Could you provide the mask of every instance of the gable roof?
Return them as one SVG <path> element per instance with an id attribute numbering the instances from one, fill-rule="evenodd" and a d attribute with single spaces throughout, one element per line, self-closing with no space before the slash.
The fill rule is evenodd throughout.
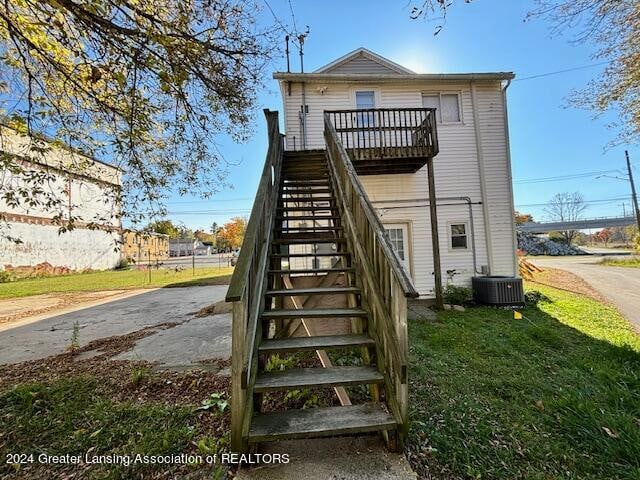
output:
<path id="1" fill-rule="evenodd" d="M 361 47 L 353 51 L 314 71 L 313 73 L 350 73 L 347 64 L 352 63 L 357 68 L 366 68 L 368 71 L 362 73 L 395 74 L 413 74 L 416 73 L 363 47 Z"/>

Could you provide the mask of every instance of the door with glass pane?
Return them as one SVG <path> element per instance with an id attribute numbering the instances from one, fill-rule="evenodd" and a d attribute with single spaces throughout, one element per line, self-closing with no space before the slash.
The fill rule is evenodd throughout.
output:
<path id="1" fill-rule="evenodd" d="M 406 224 L 403 223 L 399 224 L 384 224 L 384 228 L 388 235 L 392 245 L 398 256 L 408 275 L 411 276 L 410 271 L 409 244 L 408 225 Z"/>
<path id="2" fill-rule="evenodd" d="M 356 109 L 361 110 L 369 110 L 375 108 L 375 92 L 371 90 L 355 91 L 355 97 Z M 357 129 L 358 128 L 370 128 L 375 126 L 375 114 L 372 112 L 358 112 L 355 119 Z M 356 145 L 361 148 L 369 148 L 375 146 L 375 140 L 373 131 L 364 130 L 359 132 L 356 141 Z"/>

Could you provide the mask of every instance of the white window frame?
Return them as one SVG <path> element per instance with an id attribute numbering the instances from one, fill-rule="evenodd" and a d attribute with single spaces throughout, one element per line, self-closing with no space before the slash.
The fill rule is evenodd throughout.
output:
<path id="1" fill-rule="evenodd" d="M 409 220 L 402 220 L 390 219 L 382 223 L 384 230 L 396 228 L 406 228 L 406 238 L 403 238 L 404 242 L 405 252 L 406 257 L 404 261 L 408 267 L 407 272 L 412 279 L 415 279 L 414 275 L 413 252 L 413 222 Z"/>
<path id="2" fill-rule="evenodd" d="M 448 247 L 450 252 L 464 252 L 470 250 L 470 239 L 469 222 L 461 220 L 462 221 L 451 221 L 447 222 L 447 238 Z M 454 225 L 464 225 L 465 227 L 466 247 L 453 247 L 453 239 L 452 226 Z M 460 236 L 459 234 L 455 236 Z"/>
<path id="3" fill-rule="evenodd" d="M 438 124 L 445 125 L 464 125 L 464 118 L 462 104 L 462 90 L 444 90 L 440 91 L 421 91 L 421 104 L 422 102 L 422 96 L 438 96 L 439 98 L 440 105 L 442 105 L 442 95 L 456 95 L 458 102 L 459 117 L 459 121 L 455 121 L 451 122 L 449 121 L 445 122 L 441 120 L 442 116 L 441 113 L 442 107 L 440 108 L 440 112 L 437 112 L 436 119 Z"/>
<path id="4" fill-rule="evenodd" d="M 364 86 L 350 87 L 350 98 L 352 109 L 357 109 L 356 92 L 363 91 L 374 91 L 374 108 L 380 108 L 381 100 L 381 95 L 379 87 L 370 86 L 362 85 Z"/>

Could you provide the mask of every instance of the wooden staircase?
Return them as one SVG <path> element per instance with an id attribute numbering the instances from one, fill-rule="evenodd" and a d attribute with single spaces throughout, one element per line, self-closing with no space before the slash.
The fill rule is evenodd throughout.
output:
<path id="1" fill-rule="evenodd" d="M 334 129 L 325 115 L 326 151 L 284 152 L 276 112 L 265 111 L 269 129 L 269 150 L 242 248 L 227 295 L 227 301 L 233 302 L 232 377 L 232 449 L 246 452 L 252 444 L 276 440 L 376 432 L 382 432 L 390 449 L 399 447 L 408 429 L 407 402 L 408 397 L 406 299 L 418 294 L 404 271 Z M 300 410 L 266 411 L 263 397 L 271 392 L 297 390 L 304 388 L 333 389 L 341 405 Z M 273 355 L 299 357 L 314 350 L 322 366 L 266 371 L 267 359 Z M 356 366 L 333 366 L 327 352 L 338 349 L 355 351 L 362 359 Z M 347 393 L 348 387 L 368 385 L 369 398 L 352 402 Z"/>
<path id="2" fill-rule="evenodd" d="M 341 349 L 366 349 L 364 357 L 375 358 L 375 342 L 366 332 L 367 311 L 360 305 L 360 294 L 346 241 L 342 234 L 341 218 L 330 180 L 325 152 L 311 153 L 288 153 L 284 155 L 278 199 L 277 218 L 272 235 L 268 287 L 264 295 L 265 309 L 261 317 L 263 323 L 279 320 L 289 321 L 303 319 L 313 322 L 318 319 L 362 319 L 364 323 L 363 333 L 349 333 L 277 338 L 269 338 L 270 328 L 264 327 L 258 352 L 262 358 L 270 354 L 291 355 L 302 352 Z M 393 430 L 397 428 L 397 423 L 380 402 L 366 404 L 318 408 L 269 413 L 260 413 L 260 404 L 252 419 L 248 435 L 249 443 L 295 438 L 324 436 Z M 381 385 L 385 380 L 375 367 L 369 365 L 322 368 L 296 368 L 275 372 L 258 371 L 254 387 L 255 393 L 306 388 L 329 388 L 359 385 Z M 286 308 L 285 303 L 292 298 L 328 296 L 341 296 L 351 308 L 304 308 Z M 296 278 L 304 277 L 305 283 L 324 284 L 323 280 L 330 274 L 336 274 L 335 281 L 329 286 L 293 287 Z M 317 257 L 318 251 L 322 246 L 334 251 L 322 251 L 327 257 Z M 326 260 L 321 269 L 319 258 Z"/>

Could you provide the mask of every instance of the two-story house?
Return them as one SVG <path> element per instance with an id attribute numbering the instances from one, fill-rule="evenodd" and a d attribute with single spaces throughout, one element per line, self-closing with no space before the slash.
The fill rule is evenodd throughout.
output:
<path id="1" fill-rule="evenodd" d="M 417 74 L 364 48 L 360 48 L 310 73 L 274 73 L 282 91 L 286 150 L 325 149 L 323 113 L 327 111 L 366 109 L 400 109 L 430 107 L 436 108 L 439 152 L 434 161 L 440 249 L 443 282 L 470 285 L 473 275 L 517 275 L 516 240 L 513 218 L 513 202 L 507 115 L 506 90 L 514 75 L 509 72 L 485 73 Z M 433 255 L 429 224 L 428 185 L 426 167 L 415 171 L 409 167 L 405 173 L 360 172 L 360 179 L 421 296 L 433 296 Z M 373 112 L 365 116 L 352 112 L 352 118 L 344 119 L 344 126 L 389 124 L 388 113 L 380 113 L 380 122 Z M 396 112 L 397 124 L 415 122 L 406 110 Z M 352 133 L 351 144 L 365 144 L 369 139 L 362 134 Z M 387 163 L 402 164 L 398 158 L 390 158 Z"/>
<path id="2" fill-rule="evenodd" d="M 515 239 L 505 92 L 513 73 L 417 74 L 365 49 L 359 49 L 311 73 L 277 73 L 284 105 L 284 135 L 280 133 L 278 112 L 266 111 L 269 147 L 242 249 L 226 297 L 233 305 L 231 448 L 248 452 L 251 443 L 284 439 L 351 434 L 380 431 L 391 449 L 401 447 L 408 430 L 408 301 L 417 297 L 434 298 L 441 307 L 443 283 L 469 284 L 474 276 L 512 276 L 516 275 Z M 264 392 L 298 390 L 304 388 L 334 389 L 335 403 L 317 408 L 274 411 L 264 401 Z M 289 355 L 294 368 L 274 371 L 266 360 L 272 355 Z M 306 351 L 316 351 L 318 361 L 310 368 L 302 359 Z M 348 355 L 330 356 L 328 350 L 351 351 Z M 475 282 L 509 281 L 484 278 Z"/>

